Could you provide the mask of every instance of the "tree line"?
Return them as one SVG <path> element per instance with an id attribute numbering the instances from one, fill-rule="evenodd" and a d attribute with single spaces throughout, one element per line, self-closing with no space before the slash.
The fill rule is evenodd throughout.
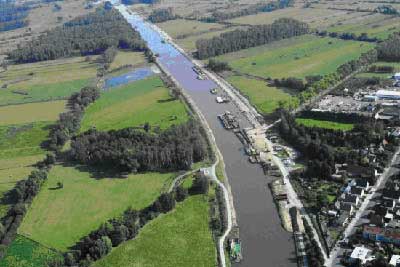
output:
<path id="1" fill-rule="evenodd" d="M 394 33 L 386 40 L 380 43 L 377 47 L 378 53 L 378 57 L 380 60 L 392 62 L 400 61 L 400 33 Z"/>
<path id="2" fill-rule="evenodd" d="M 130 49 L 140 51 L 146 50 L 146 44 L 141 38 L 139 33 L 133 29 L 117 10 L 107 10 L 100 8 L 93 13 L 76 18 L 64 24 L 64 25 L 51 30 L 34 39 L 23 46 L 11 51 L 7 58 L 17 63 L 22 63 L 52 60 L 59 58 L 80 55 L 102 54 L 108 47 L 115 47 L 123 49 Z"/>
<path id="3" fill-rule="evenodd" d="M 153 23 L 159 23 L 167 21 L 176 19 L 178 16 L 175 14 L 174 13 L 172 8 L 160 8 L 162 9 L 157 9 L 152 12 L 149 16 L 148 19 Z"/>
<path id="4" fill-rule="evenodd" d="M 319 36 L 324 37 L 328 36 L 332 38 L 336 38 L 344 40 L 364 41 L 365 42 L 377 42 L 378 40 L 378 38 L 374 37 L 369 37 L 367 33 L 362 33 L 358 35 L 354 33 L 348 32 L 339 33 L 337 32 L 328 32 L 324 30 L 325 31 L 318 31 L 315 33 Z"/>
<path id="5" fill-rule="evenodd" d="M 55 125 L 51 129 L 49 135 L 49 139 L 45 145 L 51 150 L 57 150 L 63 146 L 72 136 L 78 132 L 80 128 L 80 124 L 83 114 L 84 109 L 90 104 L 100 97 L 100 91 L 95 87 L 85 87 L 79 92 L 75 93 L 69 98 L 68 103 L 69 111 L 65 113 L 60 114 L 59 119 Z"/>
<path id="6" fill-rule="evenodd" d="M 52 154 L 48 154 L 45 159 L 37 164 L 38 169 L 33 170 L 25 180 L 18 181 L 13 189 L 7 192 L 2 198 L 2 202 L 12 205 L 8 212 L 1 220 L 0 227 L 0 238 L 1 242 L 0 249 L 0 258 L 4 257 L 5 249 L 14 239 L 17 233 L 18 227 L 20 226 L 29 206 L 32 202 L 33 198 L 38 194 L 43 184 L 47 179 L 48 172 L 49 170 L 55 162 L 55 156 Z"/>
<path id="7" fill-rule="evenodd" d="M 204 175 L 197 175 L 193 183 L 191 188 L 187 189 L 181 186 L 171 193 L 163 193 L 150 205 L 138 211 L 131 208 L 126 209 L 121 216 L 109 220 L 91 233 L 83 238 L 73 246 L 72 250 L 64 254 L 64 262 L 56 262 L 51 265 L 52 267 L 61 266 L 89 266 L 94 261 L 98 260 L 106 255 L 111 251 L 112 247 L 116 247 L 125 241 L 135 238 L 142 227 L 152 220 L 156 218 L 161 214 L 169 212 L 175 208 L 176 202 L 182 202 L 190 195 L 207 194 L 209 189 L 209 181 Z"/>
<path id="8" fill-rule="evenodd" d="M 197 53 L 198 59 L 203 59 L 220 55 L 236 51 L 269 43 L 275 41 L 305 34 L 309 32 L 309 27 L 307 24 L 294 19 L 285 18 L 281 18 L 269 25 L 259 25 L 250 27 L 245 30 L 239 29 L 225 33 L 223 33 L 219 36 L 208 39 L 201 39 L 196 42 Z"/>
<path id="9" fill-rule="evenodd" d="M 102 132 L 92 129 L 73 138 L 71 144 L 71 156 L 76 160 L 84 164 L 97 166 L 115 168 L 120 171 L 126 172 L 169 171 L 185 170 L 189 169 L 193 163 L 201 161 L 207 157 L 207 144 L 199 124 L 194 121 L 190 121 L 181 125 L 173 126 L 159 134 L 155 134 L 133 128 L 129 128 L 118 130 L 113 130 L 106 132 Z"/>
<path id="10" fill-rule="evenodd" d="M 256 14 L 262 12 L 270 12 L 275 10 L 280 9 L 286 8 L 294 5 L 294 0 L 278 0 L 276 1 L 272 1 L 266 4 L 264 3 L 260 3 L 254 4 L 238 10 L 232 11 L 216 11 L 212 12 L 211 16 L 201 18 L 200 21 L 211 23 L 231 19 L 238 17 L 251 15 Z"/>
<path id="11" fill-rule="evenodd" d="M 121 3 L 125 5 L 142 4 L 155 4 L 160 2 L 160 0 L 121 0 Z"/>

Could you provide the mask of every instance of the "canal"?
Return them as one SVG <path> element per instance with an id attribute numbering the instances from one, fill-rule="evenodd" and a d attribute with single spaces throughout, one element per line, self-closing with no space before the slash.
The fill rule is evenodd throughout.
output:
<path id="1" fill-rule="evenodd" d="M 294 245 L 291 233 L 286 232 L 282 227 L 271 193 L 268 187 L 269 178 L 265 176 L 260 166 L 250 164 L 244 152 L 243 146 L 234 134 L 223 129 L 216 115 L 229 111 L 238 116 L 241 127 L 250 127 L 249 123 L 233 103 L 220 104 L 216 103 L 215 96 L 210 93 L 211 89 L 217 87 L 212 80 L 199 80 L 191 62 L 169 43 L 164 41 L 160 34 L 138 16 L 128 13 L 124 5 L 115 6 L 127 20 L 140 34 L 154 54 L 158 55 L 159 62 L 179 83 L 190 96 L 201 111 L 208 122 L 216 139 L 217 144 L 223 156 L 229 181 L 232 191 L 238 224 L 240 229 L 240 236 L 243 248 L 243 262 L 234 266 L 251 266 L 286 267 L 297 266 Z"/>

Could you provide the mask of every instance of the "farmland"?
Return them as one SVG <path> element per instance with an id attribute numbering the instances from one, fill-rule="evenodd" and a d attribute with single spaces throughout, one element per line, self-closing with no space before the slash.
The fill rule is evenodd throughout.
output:
<path id="1" fill-rule="evenodd" d="M 164 31 L 169 33 L 172 38 L 182 39 L 187 36 L 198 35 L 212 31 L 220 30 L 224 28 L 224 26 L 220 24 L 216 23 L 206 23 L 194 20 L 176 19 L 178 20 L 174 20 L 156 24 Z"/>
<path id="2" fill-rule="evenodd" d="M 307 127 L 315 127 L 328 129 L 335 130 L 349 131 L 353 129 L 354 128 L 354 124 L 350 123 L 341 123 L 332 121 L 320 120 L 308 118 L 296 118 L 296 122 L 303 125 Z"/>
<path id="3" fill-rule="evenodd" d="M 141 52 L 118 51 L 117 55 L 113 61 L 110 66 L 110 71 L 112 71 L 121 67 L 129 65 L 135 66 L 137 65 L 141 65 L 146 63 L 145 55 Z"/>
<path id="4" fill-rule="evenodd" d="M 11 245 L 7 248 L 6 253 L 4 259 L 0 261 L 0 267 L 6 267 L 10 266 L 19 267 L 29 267 L 46 266 L 46 263 L 52 260 L 57 259 L 61 259 L 62 257 L 60 254 L 41 245 L 23 236 L 18 235 Z"/>
<path id="5" fill-rule="evenodd" d="M 103 93 L 101 97 L 93 104 L 86 109 L 82 122 L 81 130 L 82 132 L 94 127 L 99 130 L 123 129 L 124 128 L 143 125 L 147 122 L 153 127 L 158 127 L 161 129 L 165 129 L 169 127 L 173 124 L 179 124 L 188 120 L 188 114 L 185 105 L 178 100 L 173 100 L 169 94 L 168 89 L 164 87 L 163 83 L 159 77 L 154 77 L 135 82 L 121 87 L 115 88 Z"/>
<path id="6" fill-rule="evenodd" d="M 309 35 L 306 35 L 272 43 L 267 45 L 248 49 L 232 53 L 217 57 L 217 59 L 228 62 L 233 68 L 233 69 L 243 73 L 265 77 L 279 78 L 290 77 L 304 78 L 309 75 L 323 75 L 335 72 L 338 66 L 351 60 L 359 57 L 361 53 L 370 50 L 373 46 L 372 44 L 353 41 L 346 41 L 329 38 L 322 38 Z"/>
<path id="7" fill-rule="evenodd" d="M 0 126 L 0 159 L 4 159 L 9 158 L 35 155 L 44 153 L 40 146 L 43 141 L 47 138 L 48 133 L 49 123 L 45 122 L 37 123 L 19 125 L 7 126 Z"/>
<path id="8" fill-rule="evenodd" d="M 44 101 L 55 99 L 64 99 L 68 97 L 74 92 L 78 91 L 83 87 L 90 84 L 96 76 L 97 68 L 97 64 L 92 62 L 93 58 L 87 62 L 83 57 L 76 57 L 76 58 L 56 60 L 43 62 L 9 66 L 6 71 L 0 73 L 0 86 L 4 88 L 0 92 L 0 105 L 14 104 Z"/>
<path id="9" fill-rule="evenodd" d="M 273 112 L 279 106 L 281 102 L 285 107 L 292 101 L 294 101 L 292 96 L 288 93 L 281 89 L 275 88 L 277 87 L 268 86 L 266 82 L 254 79 L 250 79 L 242 76 L 231 76 L 228 80 L 231 84 L 241 91 L 241 93 L 247 97 L 252 102 L 261 113 L 267 114 Z"/>
<path id="10" fill-rule="evenodd" d="M 58 119 L 58 115 L 64 111 L 66 106 L 66 101 L 62 100 L 57 100 L 59 101 L 54 101 L 38 103 L 30 103 L 18 105 L 14 105 L 4 106 L 0 107 L 0 126 L 31 123 L 35 122 L 54 121 Z"/>
<path id="11" fill-rule="evenodd" d="M 49 172 L 49 177 L 38 196 L 34 200 L 19 230 L 20 233 L 42 244 L 60 250 L 65 250 L 91 231 L 107 220 L 121 214 L 127 207 L 131 206 L 136 209 L 140 209 L 152 203 L 162 190 L 167 189 L 175 174 L 167 173 L 163 174 L 157 173 L 151 173 L 131 175 L 125 179 L 116 178 L 111 175 L 100 173 L 91 173 L 83 167 L 78 168 L 70 167 L 56 166 Z M 57 182 L 63 183 L 63 188 L 57 189 Z"/>
<path id="12" fill-rule="evenodd" d="M 181 203 L 178 203 L 176 209 L 168 214 L 162 215 L 145 226 L 140 232 L 136 239 L 128 241 L 117 248 L 109 255 L 94 264 L 95 267 L 140 266 L 163 266 L 167 267 L 180 266 L 215 266 L 216 262 L 216 252 L 209 228 L 209 211 L 207 197 L 200 195 L 190 197 Z"/>

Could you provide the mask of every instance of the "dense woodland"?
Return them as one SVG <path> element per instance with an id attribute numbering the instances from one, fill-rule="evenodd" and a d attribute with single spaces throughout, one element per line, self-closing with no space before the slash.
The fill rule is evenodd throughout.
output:
<path id="1" fill-rule="evenodd" d="M 16 6 L 15 4 L 11 2 L 5 1 L 4 2 L 0 1 L 0 32 L 12 30 L 26 26 L 28 24 L 27 17 L 29 10 L 30 9 L 26 6 Z"/>
<path id="2" fill-rule="evenodd" d="M 149 16 L 148 19 L 153 23 L 159 23 L 164 22 L 169 20 L 173 20 L 177 18 L 172 9 L 173 8 L 163 8 L 161 9 L 157 9 L 152 12 Z"/>
<path id="3" fill-rule="evenodd" d="M 386 40 L 378 45 L 377 49 L 378 51 L 378 56 L 380 60 L 389 61 L 400 61 L 400 33 L 396 33 L 396 34 L 391 35 L 391 37 Z"/>
<path id="4" fill-rule="evenodd" d="M 213 12 L 211 16 L 202 18 L 199 20 L 206 22 L 216 22 L 231 19 L 238 17 L 250 15 L 255 14 L 262 12 L 270 12 L 278 9 L 282 9 L 293 5 L 295 0 L 278 0 L 276 1 L 272 1 L 266 4 L 262 3 L 255 4 L 239 10 L 231 11 L 217 11 Z"/>
<path id="5" fill-rule="evenodd" d="M 136 32 L 116 10 L 107 10 L 99 8 L 96 12 L 77 18 L 66 23 L 62 26 L 54 29 L 9 53 L 8 58 L 17 63 L 21 63 L 42 61 L 78 55 L 100 54 L 110 47 L 115 47 L 143 51 L 147 47 L 137 31 Z"/>
<path id="6" fill-rule="evenodd" d="M 196 45 L 198 58 L 203 59 L 220 55 L 227 53 L 236 51 L 269 43 L 275 41 L 296 36 L 305 34 L 309 32 L 309 26 L 305 23 L 293 19 L 283 18 L 277 20 L 269 25 L 263 25 L 253 26 L 245 30 L 236 30 L 221 34 L 219 37 L 215 37 L 211 39 L 201 39 L 196 42 Z"/>
<path id="7" fill-rule="evenodd" d="M 192 120 L 185 124 L 177 126 L 173 126 L 159 134 L 154 134 L 132 128 L 106 132 L 99 132 L 93 129 L 73 138 L 71 145 L 71 154 L 74 159 L 84 164 L 114 168 L 120 171 L 136 172 L 153 171 L 172 171 L 189 169 L 194 162 L 202 161 L 207 155 L 207 144 L 201 132 L 200 126 Z"/>

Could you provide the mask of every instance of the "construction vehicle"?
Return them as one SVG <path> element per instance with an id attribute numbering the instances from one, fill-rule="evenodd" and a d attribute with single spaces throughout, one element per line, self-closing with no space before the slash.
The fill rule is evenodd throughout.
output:
<path id="1" fill-rule="evenodd" d="M 240 262 L 242 259 L 242 255 L 241 240 L 238 238 L 232 238 L 230 242 L 230 256 L 231 260 L 235 261 L 236 262 Z"/>

